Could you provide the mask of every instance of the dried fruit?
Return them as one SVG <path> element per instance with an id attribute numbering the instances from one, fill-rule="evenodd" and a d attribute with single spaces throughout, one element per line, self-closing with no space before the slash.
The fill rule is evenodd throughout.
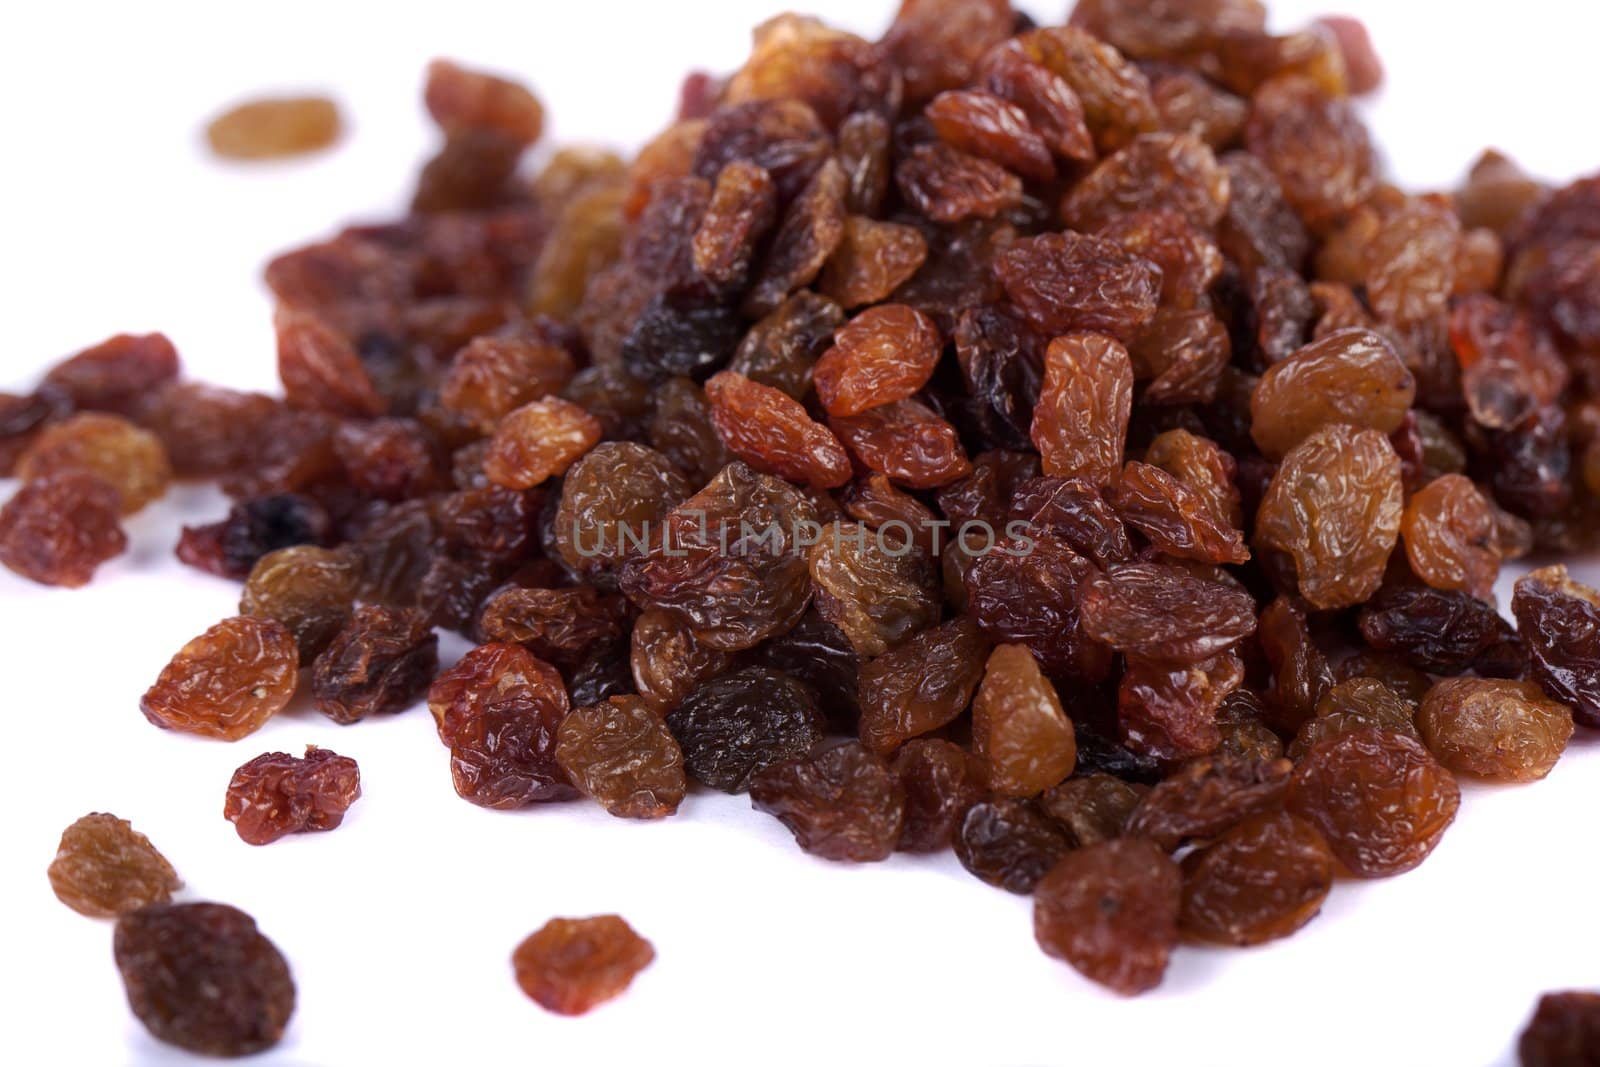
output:
<path id="1" fill-rule="evenodd" d="M 808 688 L 783 672 L 759 667 L 749 667 L 722 676 L 697 687 L 665 720 L 683 751 L 685 768 L 690 776 L 711 787 L 730 793 L 746 792 L 760 770 L 807 754 L 823 737 L 823 719 Z"/>
<path id="2" fill-rule="evenodd" d="M 905 796 L 901 783 L 882 758 L 853 742 L 833 747 L 817 755 L 768 766 L 752 777 L 749 788 L 754 807 L 779 819 L 792 832 L 803 851 L 828 859 L 849 862 L 873 862 L 889 858 L 899 841 L 904 817 Z"/>
<path id="3" fill-rule="evenodd" d="M 1072 334 L 1056 338 L 1046 351 L 1044 380 L 1033 418 L 1031 437 L 1040 453 L 1044 473 L 1061 478 L 1079 478 L 1102 487 L 1115 481 L 1120 471 L 1132 402 L 1133 370 L 1127 350 L 1112 338 L 1096 334 Z"/>
<path id="4" fill-rule="evenodd" d="M 531 402 L 512 411 L 499 423 L 483 462 L 484 473 L 490 482 L 513 490 L 526 490 L 541 484 L 552 477 L 563 473 L 599 441 L 603 431 L 600 423 L 581 407 L 566 400 L 552 397 Z"/>
<path id="5" fill-rule="evenodd" d="M 911 852 L 940 852 L 950 847 L 956 826 L 966 809 L 983 798 L 986 792 L 983 769 L 965 749 L 948 741 L 936 738 L 916 738 L 902 746 L 893 761 L 892 768 L 904 792 L 904 816 L 897 849 Z"/>
<path id="6" fill-rule="evenodd" d="M 207 140 L 213 152 L 225 158 L 243 160 L 271 159 L 313 152 L 331 145 L 340 135 L 342 122 L 337 105 L 330 99 L 321 95 L 256 99 L 236 105 L 210 121 L 206 129 Z"/>
<path id="7" fill-rule="evenodd" d="M 124 514 L 136 512 L 165 493 L 172 478 L 172 471 L 159 438 L 116 415 L 85 412 L 43 429 L 17 461 L 16 475 L 26 483 L 69 472 L 95 476 L 118 491 Z"/>
<path id="8" fill-rule="evenodd" d="M 1143 795 L 1143 789 L 1106 773 L 1094 772 L 1073 777 L 1046 791 L 1038 800 L 1044 813 L 1068 831 L 1077 847 L 1086 847 L 1121 836 L 1128 819 Z"/>
<path id="9" fill-rule="evenodd" d="M 78 913 L 95 918 L 117 917 L 150 905 L 166 903 L 183 884 L 167 860 L 144 835 L 134 830 L 129 822 L 106 813 L 92 813 L 79 818 L 62 833 L 57 853 L 47 871 L 51 887 L 58 899 Z"/>
<path id="10" fill-rule="evenodd" d="M 1496 780 L 1522 782 L 1544 778 L 1559 758 L 1573 732 L 1572 715 L 1567 707 L 1547 698 L 1535 683 L 1493 679 L 1459 678 L 1440 681 L 1423 699 L 1416 723 L 1423 740 L 1444 765 L 1457 772 Z"/>
<path id="11" fill-rule="evenodd" d="M 1287 759 L 1255 760 L 1222 757 L 1192 760 L 1145 795 L 1130 814 L 1122 832 L 1128 837 L 1145 837 L 1171 852 L 1184 844 L 1217 837 L 1250 816 L 1281 807 L 1294 765 Z"/>
<path id="12" fill-rule="evenodd" d="M 1443 590 L 1461 590 L 1488 600 L 1499 572 L 1501 557 L 1497 519 L 1492 504 L 1465 476 L 1450 473 L 1434 480 L 1415 493 L 1407 503 L 1401 522 L 1401 534 L 1412 571 L 1429 585 Z"/>
<path id="13" fill-rule="evenodd" d="M 1017 894 L 1031 893 L 1039 882 L 1072 847 L 1066 835 L 1040 811 L 1033 801 L 1019 798 L 995 797 L 968 806 L 956 826 L 953 842 L 955 853 L 962 866 L 984 882 Z"/>
<path id="14" fill-rule="evenodd" d="M 1177 865 L 1156 845 L 1140 839 L 1118 839 L 1099 843 L 1068 853 L 1038 885 L 1034 895 L 1034 934 L 1044 952 L 1067 962 L 1086 977 L 1124 995 L 1140 993 L 1159 984 L 1177 940 L 1182 879 Z"/>
<path id="15" fill-rule="evenodd" d="M 360 774 L 355 760 L 309 745 L 302 759 L 283 752 L 268 752 L 242 765 L 234 773 L 227 788 L 224 817 L 234 824 L 240 838 L 252 845 L 265 845 L 291 833 L 332 830 L 340 825 L 348 808 L 360 795 Z"/>
<path id="16" fill-rule="evenodd" d="M 1512 603 L 1520 634 L 1531 654 L 1533 677 L 1554 698 L 1570 706 L 1579 724 L 1600 727 L 1600 593 L 1570 578 L 1564 566 L 1554 565 L 1533 572 L 1518 581 Z"/>
<path id="17" fill-rule="evenodd" d="M 1041 672 L 1033 655 L 1024 645 L 998 645 L 988 657 L 983 680 L 972 705 L 973 750 L 985 763 L 990 787 L 1000 794 L 1015 796 L 1034 796 L 1060 783 L 1072 770 L 1076 755 L 1074 732 L 1053 686 Z"/>
<path id="18" fill-rule="evenodd" d="M 912 634 L 937 622 L 940 614 L 932 561 L 910 543 L 890 541 L 882 531 L 874 531 L 859 523 L 831 523 L 820 532 L 818 541 L 806 550 L 817 613 L 839 628 L 861 656 L 880 656 Z"/>
<path id="19" fill-rule="evenodd" d="M 1313 747 L 1295 767 L 1286 802 L 1289 811 L 1310 823 L 1321 833 L 1340 862 L 1357 877 L 1382 877 L 1410 870 L 1425 860 L 1456 815 L 1460 793 L 1453 776 L 1430 755 L 1420 742 L 1391 731 L 1367 728 L 1331 738 Z"/>
<path id="20" fill-rule="evenodd" d="M 1340 423 L 1389 435 L 1398 429 L 1416 394 L 1415 379 L 1387 339 L 1370 330 L 1352 329 L 1335 331 L 1298 350 L 1291 357 L 1268 368 L 1251 395 L 1252 437 L 1266 456 L 1280 458 L 1322 428 Z"/>
<path id="21" fill-rule="evenodd" d="M 864 311 L 834 333 L 834 345 L 815 363 L 813 379 L 819 401 L 831 416 L 850 416 L 913 396 L 931 378 L 942 349 L 942 340 L 935 325 L 928 317 L 904 305 L 887 304 Z"/>
<path id="22" fill-rule="evenodd" d="M 897 647 L 861 666 L 859 688 L 861 708 L 860 739 L 873 752 L 888 756 L 909 739 L 933 731 L 957 718 L 969 705 L 980 681 L 989 647 L 969 620 L 961 619 L 921 632 Z"/>
<path id="23" fill-rule="evenodd" d="M 1082 589 L 1079 607 L 1087 634 L 1124 653 L 1161 663 L 1194 664 L 1216 657 L 1256 630 L 1254 601 L 1244 589 L 1223 580 L 1215 580 L 1176 565 L 1157 563 L 1133 563 L 1111 567 L 1103 574 L 1092 574 Z"/>
<path id="24" fill-rule="evenodd" d="M 192 1052 L 216 1056 L 243 1056 L 270 1048 L 280 1040 L 295 1007 L 295 987 L 287 963 L 276 945 L 261 933 L 249 915 L 229 905 L 214 903 L 155 904 L 123 916 L 116 925 L 112 949 L 133 1013 L 157 1040 Z"/>
<path id="25" fill-rule="evenodd" d="M 563 1015 L 581 1015 L 625 991 L 636 975 L 655 960 L 654 948 L 617 915 L 604 915 L 578 919 L 554 918 L 518 945 L 511 957 L 517 983 L 527 995 L 548 1010 Z"/>
<path id="26" fill-rule="evenodd" d="M 290 702 L 298 680 L 299 655 L 291 632 L 276 620 L 239 616 L 225 619 L 180 649 L 141 700 L 141 711 L 155 726 L 233 741 L 252 733 Z"/>
<path id="27" fill-rule="evenodd" d="M 117 489 L 89 473 L 68 472 L 24 484 L 0 510 L 0 562 L 19 575 L 42 584 L 75 588 L 88 584 L 100 564 L 126 551 L 127 539 L 120 525 L 121 496 Z"/>
<path id="28" fill-rule="evenodd" d="M 1287 813 L 1259 814 L 1233 827 L 1214 843 L 1187 856 L 1182 863 L 1184 882 L 1179 924 L 1182 933 L 1198 940 L 1224 944 L 1251 945 L 1290 935 L 1317 915 L 1333 883 L 1334 861 L 1328 846 L 1309 824 Z"/>
<path id="29" fill-rule="evenodd" d="M 1520 1036 L 1517 1047 L 1521 1067 L 1581 1067 L 1600 1058 L 1600 994 L 1589 992 L 1561 992 L 1542 995 L 1534 1014 Z"/>
<path id="30" fill-rule="evenodd" d="M 401 712 L 423 696 L 438 670 L 438 637 L 420 612 L 369 605 L 360 607 L 315 660 L 311 672 L 311 688 L 318 710 L 340 724 L 350 724 L 374 714 Z"/>
<path id="31" fill-rule="evenodd" d="M 994 268 L 1009 298 L 1036 328 L 1051 336 L 1078 331 L 1102 332 L 1124 341 L 1155 315 L 1161 284 L 1161 269 L 1102 238 L 1067 232 L 1019 239 L 997 257 Z"/>
<path id="32" fill-rule="evenodd" d="M 1401 464 L 1387 438 L 1378 432 L 1336 423 L 1318 431 L 1291 449 L 1270 483 L 1256 518 L 1256 544 L 1290 554 L 1294 560 L 1301 595 L 1316 608 L 1333 609 L 1359 604 L 1375 593 L 1399 534 L 1402 506 Z"/>
<path id="33" fill-rule="evenodd" d="M 721 372 L 705 384 L 714 426 L 728 449 L 757 468 L 817 488 L 834 488 L 850 480 L 850 460 L 832 431 L 811 419 L 802 406 L 780 390 L 760 384 L 733 372 Z"/>
<path id="34" fill-rule="evenodd" d="M 636 697 L 621 696 L 573 710 L 562 722 L 557 734 L 555 760 L 579 789 L 596 800 L 611 814 L 623 818 L 657 819 L 676 813 L 687 789 L 683 754 L 676 740 L 654 710 Z"/>

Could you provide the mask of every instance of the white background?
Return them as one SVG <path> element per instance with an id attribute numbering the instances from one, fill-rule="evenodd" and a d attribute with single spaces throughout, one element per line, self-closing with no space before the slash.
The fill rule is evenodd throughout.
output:
<path id="1" fill-rule="evenodd" d="M 668 1062 L 1006 1064 L 1510 1064 L 1512 1040 L 1541 989 L 1599 983 L 1600 927 L 1593 921 L 1598 745 L 1582 737 L 1546 782 L 1527 788 L 1468 786 L 1461 816 L 1423 869 L 1395 880 L 1338 886 L 1320 917 L 1294 939 L 1252 951 L 1181 950 L 1160 990 L 1132 1001 L 1105 994 L 1034 948 L 1028 901 L 979 884 L 946 855 L 849 868 L 807 858 L 745 799 L 697 792 L 664 824 L 627 824 L 583 803 L 510 814 L 479 810 L 453 796 L 445 757 L 425 710 L 342 729 L 303 706 L 234 746 L 158 732 L 137 711 L 138 697 L 177 646 L 235 608 L 237 586 L 183 569 L 169 555 L 180 525 L 221 515 L 214 492 L 187 487 L 129 523 L 133 549 L 82 592 L 46 591 L 0 571 L 0 818 L 0 1055 L 15 1063 L 190 1063 L 151 1041 L 128 1014 L 110 957 L 110 925 L 75 915 L 53 900 L 43 873 L 62 827 L 89 810 L 114 810 L 151 836 L 188 881 L 187 899 L 220 899 L 248 909 L 293 961 L 301 1002 L 285 1043 L 261 1064 Z M 779 9 L 769 0 L 488 4 L 458 0 L 413 12 L 393 4 L 27 4 L 8 8 L 0 46 L 0 388 L 26 388 L 50 361 L 116 331 L 166 330 L 195 376 L 255 388 L 274 388 L 269 309 L 258 268 L 273 251 L 400 208 L 431 139 L 418 104 L 420 69 L 437 54 L 516 72 L 538 86 L 559 137 L 635 146 L 667 119 L 684 69 L 735 67 L 754 23 Z M 1595 7 L 1567 0 L 1443 4 L 1347 0 L 1368 21 L 1390 66 L 1389 91 L 1368 111 L 1397 176 L 1412 187 L 1452 184 L 1481 147 L 1493 142 L 1552 178 L 1600 166 L 1593 111 Z M 548 1016 L 518 992 L 507 965 L 511 947 L 549 917 L 619 911 L 656 944 L 658 959 L 624 998 L 579 1020 Z M 341 829 L 251 849 L 219 814 L 231 769 L 263 750 L 298 750 L 312 742 L 359 759 L 366 791 Z M 339 149 L 308 161 L 241 168 L 211 162 L 196 141 L 203 119 L 236 96 L 301 87 L 333 91 L 351 122 Z M 872 34 L 889 19 L 891 0 L 814 0 L 810 9 Z M 1295 26 L 1321 5 L 1280 2 L 1277 24 Z M 1039 17 L 1060 20 L 1061 9 L 1027 4 Z"/>

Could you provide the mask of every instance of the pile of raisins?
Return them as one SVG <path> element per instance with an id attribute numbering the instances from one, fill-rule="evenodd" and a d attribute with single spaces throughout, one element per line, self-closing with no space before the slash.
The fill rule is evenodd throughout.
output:
<path id="1" fill-rule="evenodd" d="M 403 219 L 353 228 L 270 261 L 281 399 L 188 382 L 164 336 L 117 336 L 54 367 L 29 396 L 0 396 L 0 465 L 24 484 L 0 513 L 0 561 L 37 582 L 78 586 L 127 546 L 121 522 L 179 479 L 216 479 L 235 501 L 224 518 L 185 531 L 177 555 L 192 567 L 245 581 L 239 611 L 180 649 L 142 701 L 157 726 L 237 741 L 287 706 L 303 682 L 316 709 L 343 725 L 428 702 L 460 797 L 495 810 L 591 799 L 621 819 L 671 817 L 694 787 L 749 795 L 815 856 L 852 863 L 949 848 L 975 877 L 1033 899 L 1040 947 L 1123 994 L 1155 987 L 1181 941 L 1247 946 L 1287 935 L 1314 918 L 1337 879 L 1393 876 L 1426 860 L 1458 813 L 1458 777 L 1525 783 L 1547 775 L 1578 727 L 1600 728 L 1600 597 L 1552 561 L 1518 581 L 1506 621 L 1493 591 L 1504 562 L 1600 547 L 1600 177 L 1553 190 L 1489 153 L 1455 193 L 1408 194 L 1388 183 L 1352 99 L 1382 77 L 1362 28 L 1346 18 L 1278 36 L 1256 0 L 1080 0 L 1066 26 L 1040 27 L 1001 0 L 907 0 L 876 43 L 791 14 L 762 25 L 747 63 L 728 77 L 692 76 L 675 121 L 631 160 L 588 149 L 559 150 L 534 174 L 519 165 L 544 126 L 541 104 L 522 86 L 440 61 L 429 68 L 425 101 L 442 137 Z M 335 826 L 360 789 L 353 762 L 316 752 L 265 755 L 239 768 L 226 807 L 247 842 Z M 541 1004 L 577 1012 L 620 989 L 651 953 L 619 920 L 547 927 L 516 951 L 518 979 Z M 161 912 L 118 940 L 125 970 L 151 966 L 148 939 L 210 936 L 252 961 L 265 952 L 236 918 Z M 1578 1007 L 1548 1004 L 1527 1048 L 1547 1048 Z M 283 1000 L 265 967 L 261 1038 L 271 1037 Z M 437 629 L 478 646 L 440 672 Z M 128 890 L 154 900 L 167 890 L 158 869 Z M 111 908 L 93 883 L 72 891 L 87 910 Z"/>

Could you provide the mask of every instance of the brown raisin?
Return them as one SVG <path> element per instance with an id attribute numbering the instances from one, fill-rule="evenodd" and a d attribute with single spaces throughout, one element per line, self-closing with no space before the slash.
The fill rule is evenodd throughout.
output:
<path id="1" fill-rule="evenodd" d="M 1496 517 L 1492 505 L 1470 480 L 1458 474 L 1447 474 L 1432 481 L 1412 496 L 1402 516 L 1401 533 L 1409 563 L 1414 573 L 1434 588 L 1465 591 L 1486 599 L 1490 596 L 1500 568 L 1501 555 Z"/>
<path id="2" fill-rule="evenodd" d="M 887 756 L 909 739 L 933 731 L 957 718 L 969 705 L 981 679 L 989 647 L 970 620 L 959 619 L 921 632 L 883 655 L 863 664 L 860 670 L 860 739 L 871 750 Z"/>
<path id="3" fill-rule="evenodd" d="M 1064 960 L 1088 978 L 1126 996 L 1156 987 L 1163 977 L 1171 951 L 1177 944 L 1182 880 L 1178 866 L 1156 845 L 1139 839 L 1115 839 L 1068 853 L 1039 883 L 1034 895 L 1034 933 L 1041 948 L 1049 955 Z"/>
<path id="4" fill-rule="evenodd" d="M 848 416 L 910 397 L 925 385 L 935 369 L 943 344 L 936 326 L 928 317 L 904 305 L 888 304 L 864 311 L 834 333 L 834 345 L 817 361 L 812 375 L 818 398 L 831 416 Z"/>
<path id="5" fill-rule="evenodd" d="M 1534 571 L 1517 582 L 1512 603 L 1520 634 L 1531 652 L 1533 677 L 1550 696 L 1570 706 L 1577 721 L 1588 727 L 1600 726 L 1600 613 L 1600 593 L 1568 576 L 1565 566 L 1555 565 Z"/>
<path id="6" fill-rule="evenodd" d="M 1162 281 L 1159 268 L 1106 239 L 1068 232 L 1018 239 L 995 259 L 995 271 L 1009 298 L 1036 328 L 1051 336 L 1077 331 L 1103 332 L 1124 340 L 1155 315 Z"/>
<path id="7" fill-rule="evenodd" d="M 982 767 L 964 748 L 939 738 L 915 738 L 901 747 L 892 764 L 905 795 L 904 818 L 897 847 L 901 851 L 924 853 L 943 851 L 950 846 L 957 823 L 967 808 L 983 798 L 986 792 Z"/>
<path id="8" fill-rule="evenodd" d="M 311 688 L 318 710 L 340 724 L 351 724 L 371 715 L 400 712 L 422 697 L 438 669 L 438 637 L 420 612 L 369 605 L 360 607 L 316 658 L 311 671 Z"/>
<path id="9" fill-rule="evenodd" d="M 1046 351 L 1044 381 L 1033 418 L 1032 435 L 1046 474 L 1066 478 L 1080 478 L 1102 487 L 1115 481 L 1120 471 L 1132 402 L 1133 370 L 1127 350 L 1114 339 L 1098 334 L 1072 334 L 1054 339 Z"/>
<path id="10" fill-rule="evenodd" d="M 581 1015 L 624 992 L 637 974 L 655 960 L 655 948 L 615 914 L 576 919 L 554 918 L 519 944 L 511 957 L 516 979 L 523 992 L 547 1010 L 567 1016 Z"/>
<path id="11" fill-rule="evenodd" d="M 1037 660 L 1025 646 L 1000 644 L 990 653 L 972 708 L 973 749 L 985 764 L 991 788 L 1002 795 L 1034 796 L 1056 785 L 1071 773 L 1076 757 L 1075 733 L 1052 683 L 1041 673 Z"/>
<path id="12" fill-rule="evenodd" d="M 1333 884 L 1334 856 L 1313 827 L 1294 816 L 1280 812 L 1255 815 L 1231 829 L 1212 844 L 1185 857 L 1182 864 L 1184 883 L 1179 925 L 1184 934 L 1197 940 L 1222 944 L 1251 945 L 1290 935 L 1317 915 Z"/>
<path id="13" fill-rule="evenodd" d="M 1545 777 L 1561 755 L 1573 732 L 1572 715 L 1567 707 L 1547 698 L 1535 683 L 1481 678 L 1442 679 L 1423 699 L 1416 721 L 1423 740 L 1444 765 L 1457 772 L 1500 781 L 1525 782 Z"/>
<path id="14" fill-rule="evenodd" d="M 562 722 L 556 736 L 555 759 L 580 791 L 596 799 L 607 812 L 620 818 L 655 819 L 675 814 L 687 788 L 682 750 L 657 713 L 637 697 L 617 696 L 604 702 L 574 709 Z"/>
<path id="15" fill-rule="evenodd" d="M 1145 795 L 1129 817 L 1123 829 L 1127 836 L 1146 837 L 1171 852 L 1185 843 L 1215 838 L 1251 815 L 1281 807 L 1294 768 L 1288 759 L 1255 760 L 1220 757 L 1192 760 Z"/>
<path id="16" fill-rule="evenodd" d="M 957 480 L 971 472 L 971 464 L 954 425 L 916 399 L 905 399 L 870 409 L 854 416 L 829 418 L 829 426 L 859 462 L 869 470 L 886 475 L 892 482 L 916 489 L 936 488 Z"/>
<path id="17" fill-rule="evenodd" d="M 823 737 L 823 719 L 808 688 L 784 672 L 758 667 L 750 667 L 723 675 L 700 686 L 666 717 L 666 723 L 683 750 L 685 767 L 691 778 L 728 793 L 746 792 L 758 773 L 767 767 L 808 754 Z"/>
<path id="18" fill-rule="evenodd" d="M 298 679 L 299 655 L 290 631 L 276 620 L 239 616 L 225 619 L 182 647 L 141 700 L 142 713 L 156 726 L 233 741 L 254 732 L 291 701 Z"/>
<path id="19" fill-rule="evenodd" d="M 889 858 L 900 838 L 905 808 L 904 788 L 883 759 L 853 741 L 815 755 L 765 767 L 750 780 L 750 793 L 754 807 L 779 819 L 793 833 L 802 850 L 826 859 L 848 862 L 874 862 Z"/>
<path id="20" fill-rule="evenodd" d="M 242 765 L 234 773 L 227 788 L 224 817 L 234 824 L 240 838 L 252 845 L 265 845 L 291 833 L 332 830 L 341 824 L 348 809 L 360 795 L 360 774 L 355 760 L 315 746 L 308 746 L 303 759 L 281 752 L 268 752 Z"/>
<path id="21" fill-rule="evenodd" d="M 503 698 L 519 697 L 530 703 L 542 703 L 550 707 L 549 717 L 559 722 L 569 711 L 568 693 L 558 672 L 521 646 L 501 643 L 490 643 L 472 649 L 453 666 L 438 674 L 428 690 L 427 701 L 441 739 L 447 745 L 452 744 L 459 728 L 487 707 Z"/>
<path id="22" fill-rule="evenodd" d="M 89 583 L 101 563 L 125 552 L 128 542 L 120 524 L 123 497 L 116 488 L 90 473 L 70 471 L 24 484 L 0 510 L 0 562 L 19 575 L 42 584 L 76 588 Z"/>
<path id="23" fill-rule="evenodd" d="M 173 475 L 165 450 L 157 437 L 118 416 L 87 411 L 45 428 L 16 462 L 16 476 L 26 482 L 70 472 L 91 475 L 114 487 L 120 495 L 123 513 L 130 514 L 165 494 Z"/>
<path id="24" fill-rule="evenodd" d="M 1387 340 L 1371 330 L 1351 329 L 1329 334 L 1298 350 L 1293 356 L 1268 368 L 1251 395 L 1252 437 L 1266 456 L 1280 458 L 1322 428 L 1340 423 L 1390 434 L 1399 428 L 1416 395 L 1416 380 Z"/>
<path id="25" fill-rule="evenodd" d="M 551 397 L 526 404 L 509 413 L 499 424 L 484 460 L 484 473 L 492 483 L 509 489 L 525 490 L 541 484 L 550 478 L 563 473 L 596 444 L 602 436 L 602 425 L 581 407 L 563 399 Z"/>
<path id="26" fill-rule="evenodd" d="M 213 152 L 224 158 L 242 160 L 272 159 L 309 153 L 325 148 L 338 139 L 343 125 L 338 108 L 332 100 L 322 96 L 296 96 L 256 99 L 236 105 L 210 121 L 206 128 L 207 141 Z"/>
<path id="27" fill-rule="evenodd" d="M 1574 991 L 1544 994 L 1540 999 L 1536 1011 L 1520 1035 L 1517 1046 L 1520 1067 L 1583 1067 L 1600 1059 L 1600 994 Z"/>
<path id="28" fill-rule="evenodd" d="M 1073 846 L 1064 832 L 1040 812 L 1034 801 L 1020 798 L 995 797 L 972 804 L 964 811 L 956 826 L 953 843 L 957 858 L 964 868 L 984 882 L 1017 894 L 1031 893 L 1039 882 Z"/>
<path id="29" fill-rule="evenodd" d="M 1129 816 L 1140 801 L 1145 789 L 1105 773 L 1095 772 L 1073 777 L 1046 791 L 1038 800 L 1043 812 L 1067 830 L 1078 847 L 1086 847 L 1121 836 Z"/>
<path id="30" fill-rule="evenodd" d="M 1112 567 L 1103 574 L 1092 575 L 1083 588 L 1079 605 L 1086 633 L 1122 652 L 1163 663 L 1192 664 L 1213 658 L 1256 631 L 1255 600 L 1238 584 L 1206 577 L 1175 565 L 1159 563 L 1132 563 Z"/>
<path id="31" fill-rule="evenodd" d="M 75 821 L 62 834 L 57 852 L 47 871 L 51 887 L 58 899 L 78 913 L 95 918 L 108 918 L 132 912 L 149 905 L 166 903 L 183 884 L 169 862 L 144 835 L 134 830 L 130 822 L 105 813 L 91 813 Z"/>
<path id="32" fill-rule="evenodd" d="M 758 468 L 818 488 L 834 488 L 850 480 L 850 459 L 831 430 L 810 418 L 801 405 L 782 392 L 731 372 L 721 372 L 706 382 L 706 395 L 710 404 L 712 421 L 728 449 Z"/>

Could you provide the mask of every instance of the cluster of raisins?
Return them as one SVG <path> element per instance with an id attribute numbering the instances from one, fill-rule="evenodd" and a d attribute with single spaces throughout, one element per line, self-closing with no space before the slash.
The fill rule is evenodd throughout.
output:
<path id="1" fill-rule="evenodd" d="M 240 611 L 183 647 L 143 699 L 156 725 L 236 741 L 288 705 L 304 672 L 315 707 L 344 724 L 427 700 L 461 797 L 496 810 L 592 798 L 615 817 L 656 820 L 676 813 L 692 783 L 750 797 L 814 855 L 852 863 L 948 848 L 981 880 L 1033 898 L 1041 948 L 1123 994 L 1155 987 L 1180 940 L 1247 946 L 1290 934 L 1315 916 L 1337 878 L 1393 876 L 1424 861 L 1457 814 L 1457 775 L 1516 783 L 1548 775 L 1578 725 L 1600 728 L 1600 596 L 1553 564 L 1518 581 L 1506 623 L 1492 593 L 1505 560 L 1600 545 L 1600 177 L 1552 191 L 1490 154 L 1455 194 L 1408 194 L 1387 183 L 1351 99 L 1382 76 L 1362 28 L 1346 18 L 1276 36 L 1256 0 L 1080 0 L 1067 26 L 1038 27 L 1003 0 L 908 0 L 877 43 L 792 14 L 765 23 L 739 71 L 689 80 L 677 120 L 633 159 L 562 149 L 535 175 L 518 169 L 544 118 L 527 89 L 441 61 L 429 68 L 425 102 L 444 139 L 399 222 L 353 228 L 270 262 L 282 400 L 188 383 L 164 337 L 116 337 L 57 366 L 31 395 L 0 398 L 0 461 L 25 484 L 0 514 L 0 561 L 39 582 L 78 586 L 126 546 L 119 522 L 180 478 L 216 478 L 237 501 L 223 520 L 185 531 L 178 555 L 193 567 L 246 580 Z M 553 1011 L 578 1012 L 621 989 L 653 952 L 618 919 L 553 922 L 516 950 L 518 981 Z M 227 811 L 248 842 L 336 825 L 360 787 L 348 759 L 262 755 L 235 776 Z M 440 674 L 436 628 L 478 646 Z M 191 926 L 248 941 L 233 919 L 207 915 Z M 1577 1010 L 1560 1003 L 1540 1013 L 1548 1031 Z"/>

